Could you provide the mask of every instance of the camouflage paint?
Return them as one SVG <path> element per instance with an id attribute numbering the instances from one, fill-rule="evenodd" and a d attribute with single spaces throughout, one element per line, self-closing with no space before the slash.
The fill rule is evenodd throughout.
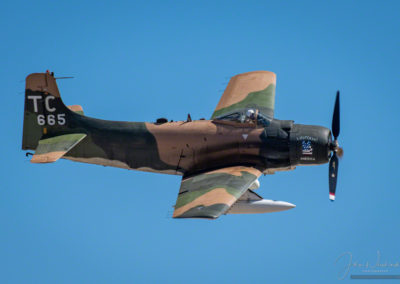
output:
<path id="1" fill-rule="evenodd" d="M 84 112 L 82 106 L 78 105 L 69 105 L 71 106 L 67 106 L 70 110 L 78 114 L 83 115 L 84 115 Z"/>
<path id="2" fill-rule="evenodd" d="M 300 161 L 301 151 L 298 138 L 306 134 L 315 136 L 323 133 L 315 146 L 320 158 L 315 162 L 326 163 L 328 154 L 325 141 L 330 133 L 328 129 L 300 126 L 291 131 L 293 122 L 272 119 L 274 109 L 276 77 L 274 73 L 265 71 L 256 71 L 233 76 L 213 115 L 214 120 L 200 120 L 159 123 L 108 121 L 84 116 L 82 107 L 77 105 L 66 107 L 61 99 L 55 78 L 48 73 L 33 73 L 26 78 L 26 85 L 22 150 L 37 150 L 31 162 L 53 162 L 60 158 L 68 159 L 74 161 L 129 169 L 171 174 L 184 175 L 174 213 L 175 218 L 216 218 L 227 211 L 230 207 L 262 173 L 272 173 L 276 171 L 293 169 L 292 165 L 305 164 Z M 250 107 L 271 117 L 269 124 L 243 123 L 215 118 L 231 112 L 245 110 Z"/>
<path id="3" fill-rule="evenodd" d="M 62 135 L 40 140 L 38 146 L 34 155 L 31 160 L 32 163 L 44 163 L 53 162 L 57 160 L 67 153 L 71 149 L 83 139 L 86 137 L 86 134 L 65 134 L 67 135 Z"/>
<path id="4" fill-rule="evenodd" d="M 215 111 L 212 116 L 213 119 L 220 116 L 231 113 L 234 111 L 242 110 L 246 109 L 251 108 L 257 109 L 265 114 L 270 117 L 273 117 L 274 103 L 275 84 L 271 84 L 263 90 L 249 93 L 243 100 L 239 102 Z M 262 100 L 259 98 L 263 98 Z"/>
<path id="5" fill-rule="evenodd" d="M 82 107 L 77 105 L 66 107 L 63 103 L 55 79 L 50 74 L 36 73 L 28 76 L 26 82 L 26 92 L 24 122 L 23 149 L 37 149 L 39 140 L 45 140 L 56 136 L 80 133 L 88 136 L 64 154 L 60 153 L 62 158 L 76 161 L 130 169 L 172 174 L 187 175 L 206 170 L 244 164 L 251 164 L 258 167 L 265 167 L 265 161 L 259 154 L 262 147 L 262 128 L 256 129 L 252 126 L 247 128 L 221 124 L 216 121 L 203 120 L 187 122 L 183 121 L 160 124 L 139 122 L 130 122 L 108 121 L 84 116 Z M 48 125 L 47 120 L 44 125 L 38 125 L 38 116 L 48 117 L 52 115 L 56 117 L 60 114 L 64 115 L 65 124 Z M 261 75 L 262 80 L 258 80 L 257 86 L 264 85 L 267 80 L 274 81 L 273 73 L 267 72 L 255 72 Z M 238 80 L 255 80 L 247 75 Z M 244 132 L 248 135 L 248 139 L 243 139 Z M 262 91 L 250 96 L 255 98 Z M 36 154 L 45 154 L 42 150 Z M 234 87 L 238 89 L 238 81 Z M 250 100 L 255 103 L 254 99 Z"/>
<path id="6" fill-rule="evenodd" d="M 227 210 L 249 187 L 262 173 L 258 170 L 253 168 L 236 166 L 220 169 L 206 173 L 183 179 L 173 215 L 174 218 L 217 218 Z"/>
<path id="7" fill-rule="evenodd" d="M 275 95 L 276 76 L 274 73 L 267 71 L 254 71 L 237 75 L 231 78 L 226 89 L 223 94 L 212 116 L 212 119 L 228 114 L 234 111 L 243 110 L 247 108 L 255 108 L 272 118 L 274 113 Z"/>

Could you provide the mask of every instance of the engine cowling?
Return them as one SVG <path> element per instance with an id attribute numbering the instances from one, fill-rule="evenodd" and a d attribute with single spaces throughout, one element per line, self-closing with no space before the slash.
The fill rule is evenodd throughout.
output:
<path id="1" fill-rule="evenodd" d="M 330 149 L 331 141 L 331 134 L 330 130 L 324 127 L 310 125 L 294 124 L 290 132 L 290 162 L 292 166 L 301 165 L 308 165 L 323 164 L 328 162 L 331 153 Z"/>

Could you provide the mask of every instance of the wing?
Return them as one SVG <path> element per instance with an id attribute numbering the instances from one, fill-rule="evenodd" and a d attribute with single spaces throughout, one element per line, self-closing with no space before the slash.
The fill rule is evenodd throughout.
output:
<path id="1" fill-rule="evenodd" d="M 213 119 L 236 112 L 240 112 L 246 109 L 251 108 L 257 109 L 262 113 L 271 118 L 272 118 L 274 113 L 275 95 L 276 76 L 274 73 L 267 71 L 255 71 L 237 75 L 231 78 L 212 116 Z"/>
<path id="2" fill-rule="evenodd" d="M 81 133 L 76 134 L 67 134 L 53 137 L 45 139 L 39 140 L 38 146 L 31 160 L 32 163 L 49 163 L 57 161 L 59 159 L 76 145 L 84 138 L 88 135 Z"/>
<path id="3" fill-rule="evenodd" d="M 248 189 L 253 182 L 261 175 L 260 171 L 254 168 L 241 166 L 234 166 L 212 171 L 196 175 L 182 180 L 180 189 L 173 216 L 175 218 L 205 218 L 214 219 L 225 213 Z"/>

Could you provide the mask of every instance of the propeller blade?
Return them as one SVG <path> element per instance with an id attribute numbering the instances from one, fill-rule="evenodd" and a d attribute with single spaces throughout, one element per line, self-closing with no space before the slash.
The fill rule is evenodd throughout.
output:
<path id="1" fill-rule="evenodd" d="M 335 104 L 332 122 L 332 132 L 335 139 L 336 140 L 339 135 L 340 131 L 340 93 L 341 92 L 337 91 Z"/>
<path id="2" fill-rule="evenodd" d="M 329 165 L 329 197 L 331 201 L 334 201 L 335 199 L 335 195 L 337 182 L 338 168 L 339 167 L 338 158 L 336 154 L 336 152 L 334 152 L 330 160 Z"/>

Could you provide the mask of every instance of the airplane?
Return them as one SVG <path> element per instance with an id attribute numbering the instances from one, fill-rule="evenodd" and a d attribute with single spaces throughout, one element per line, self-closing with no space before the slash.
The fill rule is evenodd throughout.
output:
<path id="1" fill-rule="evenodd" d="M 189 114 L 186 121 L 169 121 L 162 117 L 153 122 L 128 122 L 103 120 L 85 116 L 82 107 L 78 105 L 65 106 L 62 101 L 53 71 L 43 73 L 32 73 L 26 77 L 26 84 L 22 144 L 22 150 L 35 150 L 31 160 L 32 163 L 53 163 L 61 158 L 73 161 L 127 169 L 183 176 L 172 218 L 198 218 L 215 219 L 224 214 L 271 213 L 290 209 L 296 206 L 288 202 L 263 199 L 255 190 L 260 187 L 259 176 L 292 170 L 301 165 L 319 165 L 329 162 L 329 199 L 335 201 L 335 195 L 338 171 L 338 158 L 344 153 L 337 140 L 340 130 L 340 95 L 337 91 L 332 122 L 332 131 L 322 126 L 296 124 L 291 120 L 279 120 L 274 118 L 276 74 L 268 71 L 256 71 L 239 74 L 231 78 L 219 102 L 210 119 L 192 120 Z"/>

